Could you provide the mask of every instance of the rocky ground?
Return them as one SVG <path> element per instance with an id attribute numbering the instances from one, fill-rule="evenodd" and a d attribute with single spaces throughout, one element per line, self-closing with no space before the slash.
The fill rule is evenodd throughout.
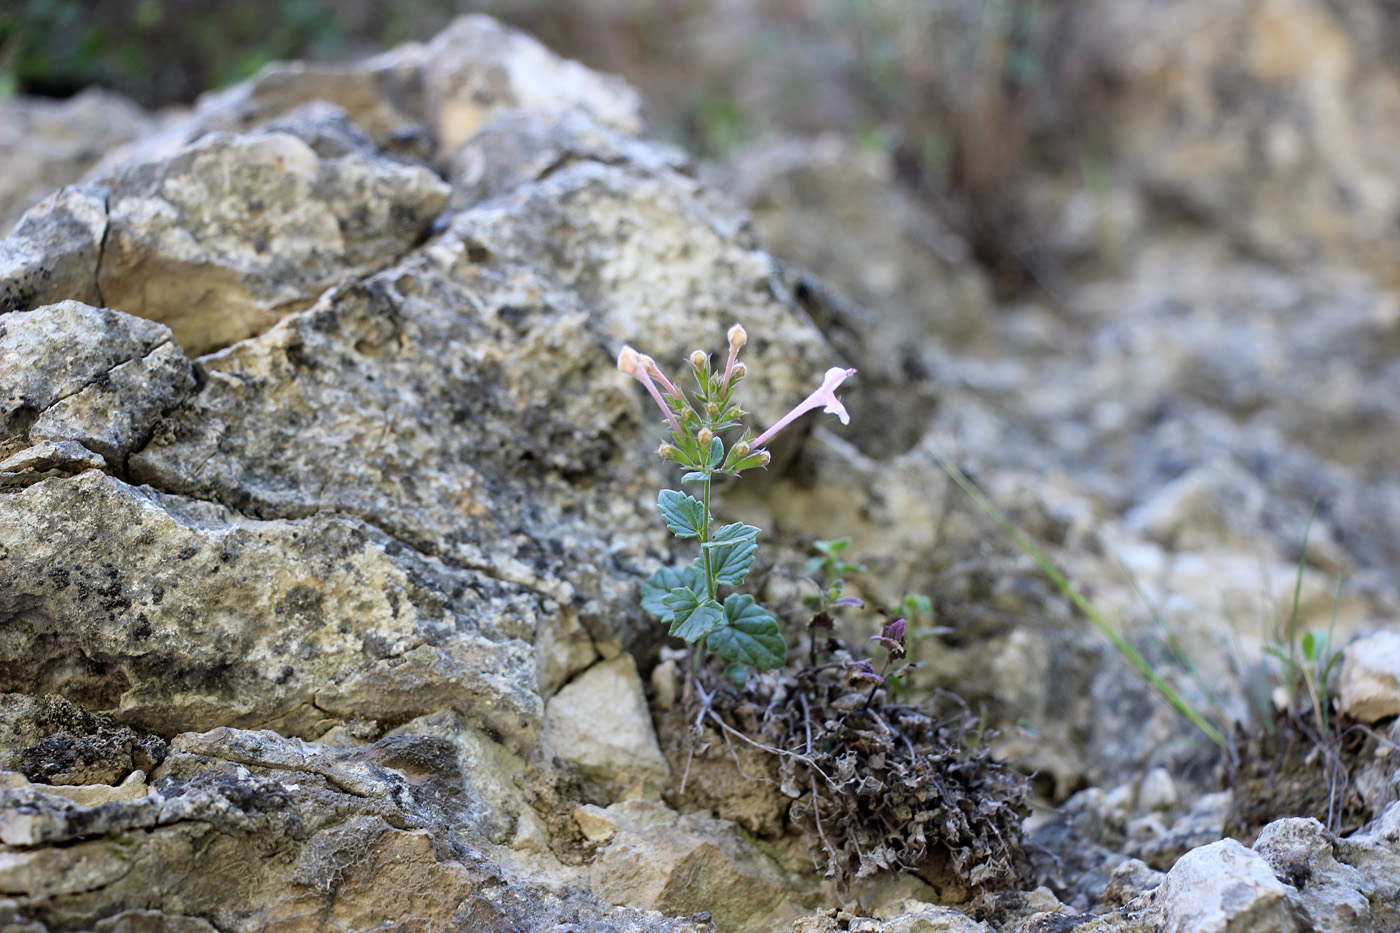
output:
<path id="1" fill-rule="evenodd" d="M 1388 930 L 1400 925 L 1400 591 L 1393 572 L 1400 555 L 1400 300 L 1392 246 L 1399 199 L 1400 74 L 1379 50 L 1368 3 L 1341 17 L 1327 3 L 1123 4 L 1077 22 L 1073 45 L 1110 78 L 1112 187 L 1047 172 L 1014 188 L 1042 286 L 1005 301 L 966 241 L 894 182 L 887 164 L 837 137 L 784 142 L 705 167 L 646 135 L 638 92 L 483 18 L 462 19 L 436 39 L 347 64 L 279 64 L 184 111 L 150 114 L 93 93 L 63 104 L 5 101 L 1 207 L 16 224 L 0 251 L 0 929 L 35 932 L 310 929 L 927 930 Z M 678 661 L 636 599 L 640 580 L 676 556 L 652 503 L 672 477 L 653 456 L 658 419 L 613 362 L 624 341 L 673 366 L 697 347 L 718 350 L 735 320 L 748 328 L 749 408 L 767 426 L 838 364 L 856 366 L 849 428 L 825 420 L 784 435 L 768 473 L 724 488 L 715 511 L 765 528 L 754 590 L 800 629 L 803 564 L 813 540 L 851 536 L 849 590 L 876 608 L 928 593 L 933 633 L 913 643 L 919 696 L 954 690 L 996 733 L 989 747 L 1033 778 L 1037 804 L 1023 831 L 1027 862 L 1016 883 L 953 890 L 931 875 L 878 872 L 851 885 L 819 876 L 790 806 L 802 789 L 762 783 L 767 753 L 677 725 Z M 1154 695 L 1130 665 L 942 471 L 945 453 L 962 465 L 1176 687 L 1231 735 L 1233 762 Z M 1335 760 L 1307 742 L 1286 756 L 1289 723 L 1314 721 L 1265 648 L 1287 649 L 1287 629 L 1335 629 Z M 836 634 L 862 643 L 880 620 L 847 612 Z"/>

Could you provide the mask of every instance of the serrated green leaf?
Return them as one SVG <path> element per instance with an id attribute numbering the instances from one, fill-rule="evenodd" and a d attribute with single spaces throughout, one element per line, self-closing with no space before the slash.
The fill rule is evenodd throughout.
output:
<path id="1" fill-rule="evenodd" d="M 666 489 L 660 492 L 658 499 L 658 506 L 669 529 L 679 538 L 699 537 L 708 525 L 705 508 L 702 502 L 679 491 Z"/>
<path id="2" fill-rule="evenodd" d="M 704 583 L 703 574 L 692 565 L 679 568 L 669 567 L 660 568 L 641 584 L 641 604 L 644 609 L 662 622 L 669 623 L 673 620 L 672 610 L 664 604 L 663 598 L 673 590 L 680 587 L 701 588 Z"/>
<path id="3" fill-rule="evenodd" d="M 774 669 L 782 666 L 786 659 L 786 646 L 776 618 L 772 613 L 755 603 L 753 596 L 732 594 L 725 600 L 722 624 L 710 632 L 706 640 L 707 647 L 722 657 L 761 669 Z"/>
<path id="4" fill-rule="evenodd" d="M 734 523 L 722 527 L 715 532 L 711 543 L 705 546 L 710 552 L 711 570 L 717 583 L 728 586 L 736 586 L 742 584 L 755 556 L 757 548 L 756 539 L 759 528 L 741 523 Z"/>
<path id="5" fill-rule="evenodd" d="M 724 621 L 724 614 L 719 604 L 706 596 L 699 595 L 691 587 L 683 586 L 673 590 L 662 599 L 674 615 L 669 633 L 691 642 L 704 638 Z"/>

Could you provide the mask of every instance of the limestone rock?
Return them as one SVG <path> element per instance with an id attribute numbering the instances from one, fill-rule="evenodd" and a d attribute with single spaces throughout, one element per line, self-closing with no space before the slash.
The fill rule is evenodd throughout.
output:
<path id="1" fill-rule="evenodd" d="M 1380 51 L 1380 10 L 1367 4 L 1339 11 L 1322 2 L 1271 1 L 1262 3 L 1203 4 L 1168 11 L 1145 3 L 1083 12 L 1085 22 L 1098 20 L 1083 36 L 1103 57 L 1110 78 L 1126 85 L 1104 125 L 1113 127 L 1113 145 L 1151 191 L 1202 211 L 1257 249 L 1286 260 L 1300 260 L 1312 251 L 1354 250 L 1369 261 L 1384 264 L 1385 226 L 1397 207 L 1397 191 L 1393 183 L 1394 147 L 1378 130 L 1393 132 L 1400 109 L 1400 77 Z M 1237 143 L 1246 136 L 1260 140 L 1260 148 L 1251 154 Z M 1137 38 L 1125 41 L 1128 28 Z"/>
<path id="2" fill-rule="evenodd" d="M 24 444 L 30 426 L 54 406 L 93 388 L 119 394 L 115 406 L 129 405 L 147 413 L 150 421 L 162 411 L 159 405 L 151 411 L 146 399 L 133 395 L 119 396 L 120 389 L 108 389 L 111 374 L 126 364 L 145 360 L 171 340 L 170 329 L 156 323 L 76 301 L 66 301 L 37 310 L 0 315 L 0 426 L 0 449 L 13 450 Z M 174 398 L 167 394 L 160 400 L 173 405 Z M 126 380 L 136 375 L 128 368 Z"/>
<path id="3" fill-rule="evenodd" d="M 236 723 L 305 732 L 326 714 L 312 704 L 321 696 L 334 708 L 370 718 L 401 717 L 452 707 L 514 744 L 530 744 L 541 712 L 527 643 L 539 602 L 531 593 L 466 572 L 448 573 L 360 522 L 320 514 L 305 521 L 250 521 L 219 507 L 130 486 L 102 473 L 88 472 L 70 480 L 48 480 L 0 498 L 0 553 L 6 553 L 7 586 L 0 590 L 0 615 L 9 621 L 0 679 L 5 689 L 56 690 L 91 707 L 110 709 L 125 722 L 164 732 Z"/>
<path id="4" fill-rule="evenodd" d="M 991 933 L 993 928 L 987 924 L 973 919 L 953 908 L 915 902 L 900 904 L 901 911 L 892 914 L 883 912 L 878 917 L 864 917 L 845 909 L 830 909 L 799 919 L 793 926 L 793 933 L 884 933 Z"/>
<path id="5" fill-rule="evenodd" d="M 432 152 L 422 112 L 422 45 L 412 44 L 357 62 L 271 62 L 248 80 L 201 96 L 189 113 L 166 120 L 154 131 L 109 151 L 89 173 L 89 178 L 105 175 L 123 165 L 164 160 L 209 133 L 242 134 L 265 127 L 295 134 L 324 157 L 335 157 L 361 147 L 344 143 L 363 134 L 382 152 L 417 162 Z M 338 122 L 337 113 L 356 129 L 336 130 L 328 124 Z M 327 131 L 340 140 L 331 143 Z"/>
<path id="6" fill-rule="evenodd" d="M 165 159 L 117 168 L 102 181 L 110 189 L 108 233 L 97 281 L 104 301 L 115 308 L 169 324 L 181 346 L 194 356 L 262 331 L 289 312 L 306 307 L 326 288 L 384 265 L 409 248 L 434 219 L 447 198 L 447 187 L 426 169 L 353 154 L 325 160 L 299 138 L 277 131 L 242 137 L 215 134 L 195 142 Z"/>
<path id="7" fill-rule="evenodd" d="M 1339 701 L 1344 712 L 1360 722 L 1371 723 L 1400 714 L 1400 634 L 1389 631 L 1380 631 L 1352 643 L 1345 648 L 1341 667 Z"/>
<path id="8" fill-rule="evenodd" d="M 1114 868 L 1105 886 L 1096 900 L 1095 910 L 1104 911 L 1122 907 L 1140 896 L 1157 888 L 1165 878 L 1165 873 L 1156 870 L 1136 858 L 1126 860 Z"/>
<path id="9" fill-rule="evenodd" d="M 68 476 L 94 469 L 101 470 L 107 466 L 107 461 L 101 456 L 75 441 L 46 441 L 37 442 L 0 462 L 0 487 L 30 485 L 44 479 L 60 476 Z"/>
<path id="10" fill-rule="evenodd" d="M 739 933 L 773 928 L 789 894 L 790 882 L 773 860 L 734 832 L 732 824 L 697 814 L 680 816 L 658 804 L 635 800 L 606 808 L 614 827 L 609 843 L 599 851 L 591 870 L 592 887 L 598 897 L 607 903 L 659 910 L 671 916 L 707 911 L 721 931 Z"/>
<path id="11" fill-rule="evenodd" d="M 637 781 L 649 785 L 652 793 L 658 793 L 669 776 L 669 767 L 657 741 L 642 685 L 632 656 L 626 654 L 595 664 L 564 686 L 547 703 L 543 727 L 543 739 L 558 757 L 577 766 L 583 776 L 620 792 Z"/>
<path id="12" fill-rule="evenodd" d="M 1358 870 L 1359 876 L 1343 874 L 1337 892 L 1322 891 L 1324 903 L 1332 896 L 1350 897 L 1347 886 L 1355 878 L 1358 890 L 1369 900 L 1373 921 L 1377 929 L 1396 928 L 1400 923 L 1400 804 L 1392 803 L 1369 824 L 1350 836 L 1333 841 L 1332 846 L 1335 860 Z M 1322 885 L 1331 883 L 1324 879 Z"/>
<path id="13" fill-rule="evenodd" d="M 1175 863 L 1155 895 L 1165 933 L 1292 933 L 1300 928 L 1289 901 L 1296 890 L 1278 879 L 1267 862 L 1259 855 L 1231 838 L 1191 850 Z"/>
<path id="14" fill-rule="evenodd" d="M 1298 892 L 1294 900 L 1300 907 L 1303 927 L 1338 933 L 1359 933 L 1382 928 L 1373 921 L 1370 896 L 1382 901 L 1383 895 L 1372 887 L 1374 879 L 1367 879 L 1359 869 L 1336 860 L 1335 840 L 1316 819 L 1289 818 L 1272 822 L 1262 830 L 1252 847 L 1270 866 L 1280 880 L 1295 887 Z"/>
<path id="15" fill-rule="evenodd" d="M 0 241 L 0 312 L 26 310 L 68 299 L 96 305 L 102 303 L 98 279 L 98 268 L 107 227 L 107 190 L 96 186 L 63 187 L 38 203 L 25 213 L 9 236 Z"/>
<path id="16" fill-rule="evenodd" d="M 173 341 L 160 344 L 145 357 L 115 366 L 101 379 L 47 408 L 29 428 L 30 441 L 77 442 L 117 464 L 122 464 L 129 453 L 144 444 L 159 417 L 172 408 L 194 387 L 193 371 L 187 357 Z"/>
<path id="17" fill-rule="evenodd" d="M 652 171 L 685 169 L 689 158 L 679 149 L 649 140 L 638 139 L 603 124 L 589 110 L 575 107 L 559 112 L 506 110 L 471 135 L 452 156 L 450 177 L 454 185 L 453 205 L 465 206 L 502 194 L 576 161 L 592 161 L 608 164 L 629 163 Z"/>
<path id="18" fill-rule="evenodd" d="M 637 135 L 642 128 L 639 96 L 618 78 L 598 74 L 573 61 L 561 60 L 533 38 L 483 16 L 466 16 L 457 20 L 425 47 L 424 81 L 430 122 L 445 153 L 452 153 L 496 113 L 513 108 L 543 111 L 561 111 L 578 105 L 589 109 L 600 122 L 627 135 Z"/>
<path id="19" fill-rule="evenodd" d="M 131 462 L 132 479 L 175 493 L 217 501 L 263 517 L 305 516 L 324 508 L 358 516 L 414 548 L 536 590 L 565 608 L 552 640 L 537 639 L 542 682 L 551 689 L 594 659 L 577 626 L 600 645 L 627 643 L 645 623 L 636 609 L 634 583 L 603 572 L 624 554 L 643 573 L 644 552 L 666 539 L 645 502 L 642 468 L 618 452 L 650 443 L 639 419 L 641 401 L 612 370 L 615 347 L 642 334 L 658 360 L 677 360 L 699 344 L 715 343 L 735 318 L 784 337 L 785 345 L 751 378 L 756 419 L 774 419 L 811 389 L 830 357 L 814 328 L 792 319 L 768 288 L 768 259 L 736 238 L 741 219 L 722 212 L 687 178 L 582 162 L 456 216 L 448 230 L 392 269 L 326 296 L 315 308 L 196 366 L 202 389 L 175 411 Z M 577 485 L 573 480 L 614 462 L 618 467 L 601 486 Z M 690 310 L 682 317 L 664 310 L 684 298 Z M 681 264 L 663 260 L 677 250 L 689 258 Z"/>
<path id="20" fill-rule="evenodd" d="M 1162 822 L 1160 814 L 1148 814 L 1139 826 L 1133 838 L 1124 849 L 1129 855 L 1140 858 L 1149 865 L 1160 870 L 1168 870 L 1187 852 L 1219 839 L 1225 835 L 1225 826 L 1230 814 L 1233 794 L 1228 790 L 1200 795 L 1185 808 L 1185 812 L 1177 814 L 1168 822 Z"/>
<path id="21" fill-rule="evenodd" d="M 273 62 L 248 81 L 202 96 L 189 113 L 166 121 L 158 129 L 106 154 L 89 175 L 97 178 L 124 164 L 164 160 L 209 133 L 243 134 L 260 129 L 291 131 L 324 157 L 346 152 L 347 133 L 330 125 L 338 112 L 362 132 L 385 157 L 423 164 L 439 156 L 444 161 L 480 126 L 505 111 L 521 109 L 553 113 L 579 108 L 616 133 L 634 137 L 642 127 L 640 97 L 622 81 L 555 56 L 535 39 L 483 16 L 464 16 L 428 44 L 410 43 L 381 54 L 353 62 Z"/>
<path id="22" fill-rule="evenodd" d="M 60 697 L 46 697 L 36 712 L 34 726 L 44 733 L 18 749 L 13 762 L 15 769 L 33 781 L 49 785 L 88 787 L 125 784 L 132 776 L 149 772 L 164 761 L 168 745 L 158 736 L 139 734 L 104 717 L 94 717 Z M 77 715 L 71 719 L 63 715 L 65 706 Z"/>
<path id="23" fill-rule="evenodd" d="M 500 928 L 547 929 L 568 919 L 592 929 L 624 931 L 701 931 L 706 925 L 623 909 L 601 910 L 589 902 L 506 881 L 485 861 L 457 816 L 462 813 L 464 786 L 449 744 L 430 737 L 396 737 L 359 749 L 334 749 L 264 733 L 225 730 L 176 737 L 175 750 L 143 797 L 85 808 L 31 785 L 2 787 L 0 866 L 3 920 L 36 928 L 160 931 L 323 929 L 327 923 L 361 929 L 410 917 L 422 929 Z"/>
<path id="24" fill-rule="evenodd" d="M 102 784 L 49 785 L 45 792 L 67 798 L 79 806 L 91 809 L 113 802 L 137 800 L 148 795 L 149 787 L 146 781 L 146 772 L 141 770 L 133 770 L 118 785 Z"/>
<path id="25" fill-rule="evenodd" d="M 948 228 L 938 215 L 895 185 L 893 166 L 862 152 L 852 143 L 830 135 L 750 148 L 723 167 L 705 174 L 753 211 L 756 231 L 777 257 L 796 266 L 783 277 L 796 303 L 818 320 L 838 351 L 860 370 L 861 390 L 849 399 L 854 422 L 842 434 L 882 459 L 909 449 L 921 438 L 934 405 L 930 379 L 940 345 L 972 345 L 987 339 L 991 290 L 967 243 Z"/>
<path id="26" fill-rule="evenodd" d="M 0 102 L 0 162 L 6 169 L 0 176 L 0 236 L 7 235 L 23 213 L 57 189 L 78 182 L 87 170 L 107 151 L 152 131 L 155 121 L 125 96 L 92 86 L 65 100 L 8 96 Z"/>

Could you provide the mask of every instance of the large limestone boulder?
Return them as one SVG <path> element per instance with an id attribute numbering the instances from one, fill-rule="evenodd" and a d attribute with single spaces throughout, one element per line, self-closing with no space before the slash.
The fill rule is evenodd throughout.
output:
<path id="1" fill-rule="evenodd" d="M 281 66 L 203 103 L 32 211 L 0 251 L 6 305 L 0 329 L 0 767 L 8 767 L 0 851 L 3 923 L 50 929 L 173 927 L 232 929 L 363 927 L 421 917 L 426 928 L 549 928 L 563 920 L 601 929 L 690 930 L 707 921 L 668 921 L 634 897 L 617 909 L 598 909 L 586 866 L 560 861 L 559 815 L 578 807 L 540 735 L 550 697 L 559 722 L 597 720 L 617 695 L 581 687 L 625 684 L 638 759 L 627 768 L 655 796 L 667 776 L 629 647 L 654 645 L 660 635 L 636 606 L 636 583 L 672 554 L 654 514 L 653 417 L 612 365 L 620 343 L 636 339 L 665 362 L 718 343 L 736 318 L 768 337 L 774 349 L 753 372 L 755 416 L 771 423 L 834 361 L 822 334 L 788 304 L 742 215 L 685 175 L 676 150 L 637 139 L 636 95 L 620 83 L 550 57 L 538 43 L 477 17 L 431 44 L 336 68 Z M 430 160 L 457 148 L 490 169 L 453 200 Z M 499 172 L 530 146 L 569 155 Z M 731 824 L 718 821 L 704 845 L 741 845 Z M 604 755 L 558 742 L 582 766 L 610 767 Z M 783 900 L 784 877 L 756 869 L 775 905 Z"/>

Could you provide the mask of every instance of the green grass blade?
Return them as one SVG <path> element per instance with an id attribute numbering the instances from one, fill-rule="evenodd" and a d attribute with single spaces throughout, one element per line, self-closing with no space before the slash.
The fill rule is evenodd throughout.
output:
<path id="1" fill-rule="evenodd" d="M 1097 610 L 1064 575 L 954 463 L 940 451 L 933 449 L 932 454 L 940 466 L 978 505 L 985 513 L 995 520 L 1071 602 L 1078 607 L 1160 696 L 1165 701 L 1228 755 L 1231 747 L 1224 735 L 1185 699 L 1179 692 L 1163 679 L 1146 659 L 1123 636 L 1107 623 Z"/>

